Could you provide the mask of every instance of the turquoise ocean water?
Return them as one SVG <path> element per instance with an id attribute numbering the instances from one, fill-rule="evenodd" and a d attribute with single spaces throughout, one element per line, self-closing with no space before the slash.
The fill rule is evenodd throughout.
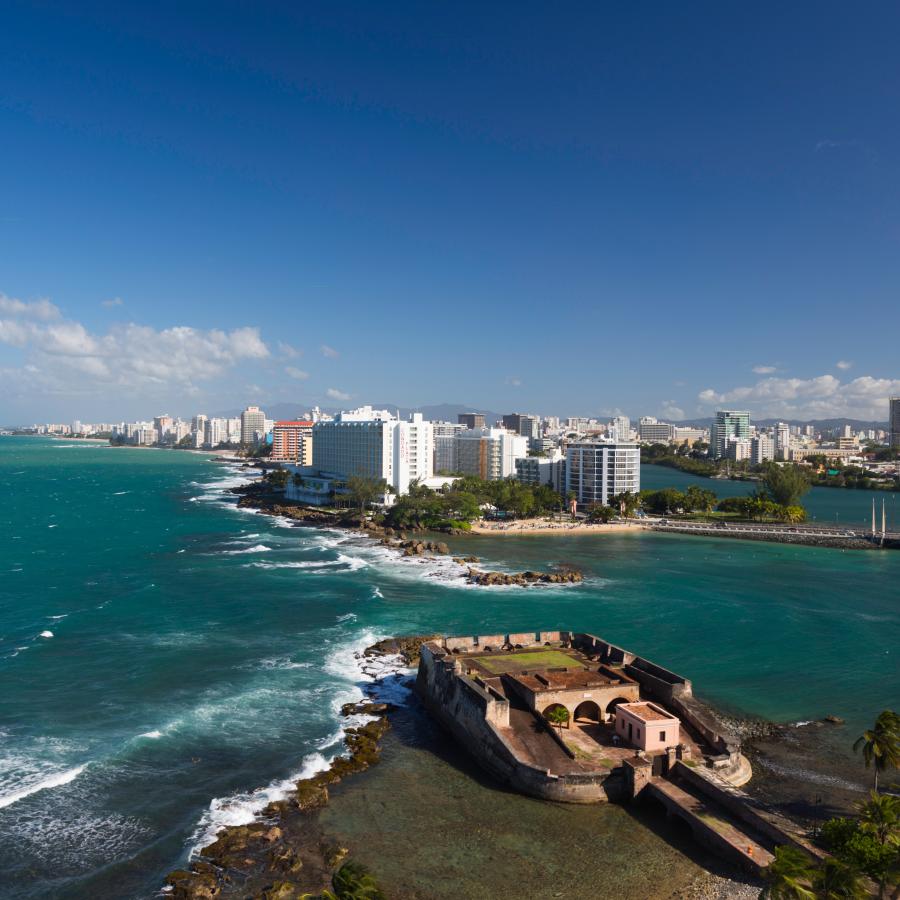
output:
<path id="1" fill-rule="evenodd" d="M 586 571 L 586 583 L 574 587 L 488 590 L 463 586 L 451 561 L 400 560 L 360 537 L 305 529 L 236 509 L 225 489 L 239 480 L 234 471 L 190 453 L 126 450 L 37 438 L 0 439 L 0 897 L 151 897 L 164 876 L 222 823 L 245 821 L 303 771 L 311 771 L 340 749 L 339 706 L 360 694 L 353 652 L 386 635 L 427 631 L 468 632 L 566 627 L 602 634 L 693 677 L 696 692 L 737 711 L 789 721 L 836 713 L 857 729 L 900 696 L 900 553 L 839 551 L 647 534 L 552 538 L 467 538 L 455 543 L 498 567 L 517 569 L 571 561 Z M 872 497 L 819 488 L 822 516 L 865 516 Z M 687 475 L 645 466 L 645 487 L 681 482 Z M 747 486 L 717 481 L 718 493 Z"/>

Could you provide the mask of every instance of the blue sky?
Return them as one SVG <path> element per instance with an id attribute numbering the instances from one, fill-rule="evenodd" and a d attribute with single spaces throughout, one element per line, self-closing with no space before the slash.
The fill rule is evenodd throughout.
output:
<path id="1" fill-rule="evenodd" d="M 563 414 L 701 416 L 721 404 L 748 406 L 757 415 L 886 417 L 885 397 L 900 390 L 900 56 L 896 49 L 900 7 L 893 3 L 703 4 L 470 4 L 22 3 L 6 1 L 0 14 L 0 420 L 105 419 L 216 410 L 252 402 L 427 404 L 445 402 Z"/>

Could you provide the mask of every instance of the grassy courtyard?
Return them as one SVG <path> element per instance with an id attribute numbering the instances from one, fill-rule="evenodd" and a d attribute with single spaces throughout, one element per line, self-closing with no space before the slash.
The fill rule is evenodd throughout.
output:
<path id="1" fill-rule="evenodd" d="M 562 651 L 553 649 L 549 650 L 499 654 L 495 657 L 489 656 L 482 656 L 478 658 L 478 663 L 493 674 L 510 673 L 520 672 L 524 670 L 544 669 L 554 667 L 584 667 L 579 661 Z"/>

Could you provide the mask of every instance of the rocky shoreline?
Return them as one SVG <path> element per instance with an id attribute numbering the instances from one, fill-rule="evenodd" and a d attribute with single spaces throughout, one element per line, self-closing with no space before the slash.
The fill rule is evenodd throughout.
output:
<path id="1" fill-rule="evenodd" d="M 349 850 L 330 839 L 319 826 L 317 812 L 329 803 L 329 787 L 380 762 L 380 741 L 390 727 L 388 715 L 393 705 L 376 699 L 378 681 L 401 673 L 418 659 L 418 645 L 428 637 L 389 639 L 367 648 L 360 656 L 361 673 L 374 679 L 365 699 L 342 706 L 341 716 L 365 718 L 364 724 L 348 726 L 344 731 L 345 754 L 335 758 L 326 770 L 297 781 L 293 792 L 287 798 L 266 805 L 256 823 L 223 827 L 213 843 L 201 849 L 188 867 L 169 872 L 162 892 L 175 900 L 205 900 L 254 897 L 263 900 L 298 900 L 303 897 L 317 897 L 332 889 L 333 878 L 350 856 Z"/>
<path id="2" fill-rule="evenodd" d="M 231 488 L 231 492 L 240 496 L 237 507 L 252 509 L 263 514 L 289 519 L 293 524 L 302 527 L 349 530 L 379 541 L 382 546 L 395 551 L 402 557 L 424 557 L 449 556 L 451 552 L 447 542 L 407 537 L 405 533 L 364 520 L 360 522 L 358 515 L 295 505 L 286 505 L 281 494 L 270 489 L 263 482 L 253 482 L 247 485 Z M 476 569 L 470 564 L 480 562 L 476 556 L 454 557 L 453 561 L 461 567 L 459 576 L 471 584 L 482 586 L 514 586 L 525 587 L 541 584 L 577 584 L 583 581 L 583 573 L 570 567 L 560 565 L 555 571 L 539 572 L 530 570 L 518 573 L 509 573 Z"/>

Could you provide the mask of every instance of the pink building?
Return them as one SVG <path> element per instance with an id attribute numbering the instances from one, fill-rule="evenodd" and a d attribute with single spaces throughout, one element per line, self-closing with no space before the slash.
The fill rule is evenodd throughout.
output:
<path id="1" fill-rule="evenodd" d="M 680 744 L 680 720 L 655 703 L 644 701 L 618 704 L 615 708 L 616 714 L 615 729 L 620 738 L 644 751 L 657 751 Z"/>

